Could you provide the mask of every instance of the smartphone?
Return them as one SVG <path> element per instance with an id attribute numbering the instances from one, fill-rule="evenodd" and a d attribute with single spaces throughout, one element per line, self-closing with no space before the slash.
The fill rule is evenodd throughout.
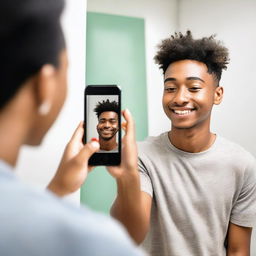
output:
<path id="1" fill-rule="evenodd" d="M 119 165 L 121 161 L 121 90 L 119 86 L 115 85 L 89 85 L 85 87 L 84 108 L 84 135 L 83 142 L 85 143 L 89 142 L 93 138 L 99 139 L 100 150 L 92 155 L 89 160 L 89 165 L 94 166 L 101 165 L 108 166 L 112 166 Z"/>

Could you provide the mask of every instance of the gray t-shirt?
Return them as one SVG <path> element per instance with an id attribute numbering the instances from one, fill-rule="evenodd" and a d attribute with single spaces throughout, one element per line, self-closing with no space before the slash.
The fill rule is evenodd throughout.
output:
<path id="1" fill-rule="evenodd" d="M 164 133 L 157 137 L 149 137 L 146 141 L 138 143 L 139 147 L 139 165 L 141 184 L 141 190 L 146 192 L 153 197 L 152 204 L 150 229 L 142 246 L 153 256 L 207 256 L 226 256 L 225 240 L 227 233 L 229 222 L 242 226 L 249 227 L 255 226 L 256 214 L 256 165 L 255 158 L 241 147 L 221 137 L 217 136 L 214 144 L 208 150 L 198 153 L 189 153 L 178 149 L 171 144 L 168 138 L 168 133 Z"/>
<path id="2" fill-rule="evenodd" d="M 131 256 L 140 256 L 144 255 L 134 244 L 120 225 L 109 217 L 102 214 L 96 213 L 84 207 L 78 208 L 45 191 L 39 191 L 22 183 L 12 172 L 11 167 L 0 160 L 0 255 L 9 256 L 19 255 L 22 256 L 87 256 L 118 256 L 122 255 Z"/>

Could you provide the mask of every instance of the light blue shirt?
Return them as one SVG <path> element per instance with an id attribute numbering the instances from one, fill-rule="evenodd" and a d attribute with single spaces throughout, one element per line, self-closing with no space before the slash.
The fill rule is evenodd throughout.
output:
<path id="1" fill-rule="evenodd" d="M 109 217 L 92 211 L 84 207 L 78 208 L 60 199 L 49 192 L 45 191 L 39 191 L 22 183 L 14 174 L 11 167 L 2 161 L 0 161 L 0 255 L 9 256 L 9 255 L 28 256 L 32 255 L 41 256 L 76 256 L 80 255 L 97 256 L 133 256 L 131 255 L 139 256 L 144 255 L 133 243 L 124 230 L 118 223 Z"/>

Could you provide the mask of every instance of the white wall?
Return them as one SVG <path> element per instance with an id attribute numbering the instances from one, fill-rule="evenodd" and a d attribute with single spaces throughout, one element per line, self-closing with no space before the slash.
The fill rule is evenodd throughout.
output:
<path id="1" fill-rule="evenodd" d="M 17 174 L 26 182 L 36 185 L 43 188 L 46 186 L 54 174 L 57 168 L 65 146 L 79 122 L 83 119 L 83 92 L 85 85 L 85 42 L 86 20 L 86 0 L 74 0 L 70 1 L 66 1 L 66 7 L 62 19 L 63 28 L 65 33 L 69 58 L 69 91 L 67 99 L 63 109 L 59 117 L 45 138 L 43 144 L 37 148 L 25 147 L 21 152 L 17 167 Z M 70 198 L 79 203 L 79 191 Z"/>
<path id="2" fill-rule="evenodd" d="M 122 0 L 87 0 L 87 11 L 97 12 L 143 18 L 145 19 L 145 30 L 146 52 L 147 87 L 148 109 L 149 135 L 156 135 L 170 128 L 170 123 L 163 112 L 161 103 L 163 83 L 162 73 L 154 63 L 153 58 L 156 52 L 156 46 L 160 41 L 168 36 L 175 31 L 177 18 L 176 9 L 176 1 L 174 0 L 129 0 L 130 1 Z"/>
<path id="3" fill-rule="evenodd" d="M 189 27 L 196 37 L 208 36 L 217 32 L 217 38 L 222 40 L 229 49 L 231 60 L 227 70 L 223 72 L 222 84 L 225 90 L 224 100 L 222 104 L 216 107 L 214 113 L 212 126 L 214 131 L 238 143 L 247 149 L 256 157 L 256 117 L 255 119 L 256 102 L 255 97 L 256 93 L 255 78 L 256 68 L 255 64 L 256 54 L 255 48 L 256 44 L 256 0 L 250 0 L 245 1 L 239 0 L 219 0 L 215 1 L 195 0 L 179 0 L 179 29 L 184 32 Z M 253 247 L 252 255 L 256 255 L 256 233 L 254 230 Z"/>

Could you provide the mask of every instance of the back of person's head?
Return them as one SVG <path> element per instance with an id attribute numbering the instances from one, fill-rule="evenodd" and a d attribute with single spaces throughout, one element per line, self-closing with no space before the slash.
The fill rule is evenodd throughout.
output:
<path id="1" fill-rule="evenodd" d="M 176 61 L 189 59 L 198 61 L 203 63 L 207 66 L 209 74 L 214 74 L 218 82 L 221 78 L 222 70 L 227 68 L 227 65 L 229 61 L 228 50 L 227 48 L 223 46 L 221 42 L 216 40 L 214 35 L 208 37 L 204 37 L 200 39 L 194 39 L 191 32 L 187 31 L 184 35 L 181 33 L 176 33 L 169 38 L 163 40 L 159 46 L 158 45 L 159 50 L 154 58 L 156 63 L 159 64 L 160 68 L 165 73 L 169 65 Z"/>
<path id="2" fill-rule="evenodd" d="M 0 110 L 4 107 L 20 88 L 20 87 L 28 78 L 37 73 L 44 64 L 50 64 L 56 67 L 58 66 L 58 57 L 60 52 L 65 46 L 64 39 L 60 23 L 60 16 L 64 6 L 64 0 L 1 0 L 0 3 L 0 86 Z"/>

